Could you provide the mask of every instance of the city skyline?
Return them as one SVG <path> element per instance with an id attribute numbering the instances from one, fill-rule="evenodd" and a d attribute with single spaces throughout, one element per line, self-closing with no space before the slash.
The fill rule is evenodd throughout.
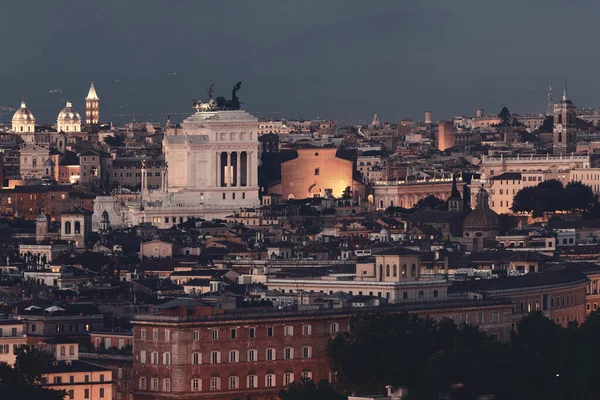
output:
<path id="1" fill-rule="evenodd" d="M 597 106 L 593 85 L 595 53 L 583 51 L 575 63 L 576 50 L 592 44 L 597 29 L 590 19 L 600 6 L 586 1 L 576 9 L 559 2 L 531 2 L 513 9 L 510 1 L 501 8 L 476 7 L 474 2 L 466 0 L 450 7 L 439 1 L 366 4 L 355 2 L 304 3 L 298 6 L 267 1 L 229 5 L 181 2 L 174 7 L 158 2 L 118 4 L 110 2 L 102 5 L 73 3 L 60 9 L 48 4 L 37 5 L 33 10 L 22 4 L 9 4 L 8 13 L 28 16 L 32 26 L 18 35 L 20 20 L 8 20 L 0 29 L 5 37 L 15 37 L 5 44 L 5 51 L 10 55 L 0 69 L 0 106 L 16 108 L 23 97 L 40 121 L 52 122 L 67 99 L 80 111 L 89 81 L 95 81 L 104 100 L 104 118 L 116 114 L 144 114 L 147 121 L 152 114 L 191 114 L 190 100 L 204 96 L 206 88 L 215 82 L 220 93 L 227 93 L 232 82 L 245 82 L 240 96 L 246 109 L 258 116 L 279 118 L 332 119 L 348 123 L 370 120 L 374 112 L 390 123 L 405 117 L 419 120 L 425 110 L 433 110 L 434 121 L 454 115 L 473 114 L 478 107 L 496 113 L 505 105 L 513 112 L 544 112 L 549 82 L 560 94 L 565 75 L 570 79 L 570 96 L 580 108 Z M 65 42 L 69 48 L 90 49 L 75 58 L 65 51 Z M 58 14 L 70 24 L 52 22 Z M 569 35 L 556 35 L 559 30 L 569 30 Z M 566 53 L 573 57 L 556 57 Z"/>

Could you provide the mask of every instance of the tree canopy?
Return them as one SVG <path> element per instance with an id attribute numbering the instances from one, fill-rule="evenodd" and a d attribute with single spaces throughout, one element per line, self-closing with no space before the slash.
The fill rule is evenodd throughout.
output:
<path id="1" fill-rule="evenodd" d="M 418 201 L 413 208 L 420 208 L 427 207 L 436 210 L 441 210 L 445 208 L 445 202 L 442 200 L 433 195 L 428 195 L 428 196 Z"/>
<path id="2" fill-rule="evenodd" d="M 594 204 L 594 194 L 590 187 L 579 182 L 569 182 L 565 188 L 560 181 L 552 179 L 542 182 L 535 186 L 526 187 L 522 189 L 514 196 L 512 210 L 516 212 L 532 212 L 534 217 L 541 216 L 546 212 L 565 211 L 587 211 L 591 209 Z"/>
<path id="3" fill-rule="evenodd" d="M 464 324 L 458 326 L 448 319 L 438 321 L 407 314 L 363 314 L 353 318 L 350 332 L 339 335 L 329 341 L 327 348 L 332 370 L 336 372 L 340 391 L 365 393 L 380 392 L 388 385 L 407 387 L 409 399 L 429 399 L 450 398 L 475 399 L 485 395 L 494 395 L 496 400 L 529 399 L 594 399 L 600 397 L 600 364 L 596 361 L 600 356 L 600 311 L 595 311 L 580 325 L 574 321 L 566 328 L 556 324 L 537 310 L 523 318 L 512 333 L 510 343 L 500 343 L 482 333 L 477 327 Z"/>
<path id="4" fill-rule="evenodd" d="M 327 380 L 322 380 L 315 384 L 311 379 L 302 379 L 298 382 L 294 382 L 289 386 L 288 390 L 281 390 L 278 397 L 282 400 L 345 400 L 347 397 L 339 393 L 331 386 Z"/>
<path id="5" fill-rule="evenodd" d="M 62 400 L 66 397 L 65 391 L 59 391 L 47 388 L 42 385 L 42 376 L 50 358 L 50 355 L 32 346 L 23 346 L 16 349 L 16 362 L 12 367 L 5 363 L 0 363 L 0 392 L 3 398 L 10 399 Z"/>

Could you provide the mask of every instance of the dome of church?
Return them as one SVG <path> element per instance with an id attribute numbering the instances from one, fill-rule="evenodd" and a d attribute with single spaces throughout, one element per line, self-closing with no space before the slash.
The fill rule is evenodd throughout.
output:
<path id="1" fill-rule="evenodd" d="M 388 236 L 388 230 L 386 228 L 382 228 L 380 232 L 380 236 Z"/>
<path id="2" fill-rule="evenodd" d="M 498 230 L 499 224 L 498 216 L 493 210 L 489 209 L 481 209 L 477 208 L 469 213 L 466 217 L 463 223 L 463 229 L 468 230 Z"/>
<path id="3" fill-rule="evenodd" d="M 489 208 L 489 194 L 482 186 L 477 195 L 477 207 L 467 215 L 463 222 L 463 230 L 499 230 L 499 221 L 497 213 Z"/>
<path id="4" fill-rule="evenodd" d="M 12 120 L 13 124 L 18 122 L 19 123 L 23 123 L 32 122 L 36 121 L 32 113 L 28 110 L 26 106 L 25 101 L 22 101 L 21 106 L 15 113 L 13 116 Z"/>
<path id="5" fill-rule="evenodd" d="M 80 122 L 81 119 L 79 113 L 73 109 L 72 105 L 70 101 L 67 101 L 66 106 L 63 110 L 59 113 L 58 118 L 59 123 L 70 124 L 76 123 Z"/>
<path id="6" fill-rule="evenodd" d="M 57 120 L 57 132 L 81 132 L 81 118 L 79 114 L 74 110 L 70 101 L 67 101 L 66 106 L 59 114 Z"/>

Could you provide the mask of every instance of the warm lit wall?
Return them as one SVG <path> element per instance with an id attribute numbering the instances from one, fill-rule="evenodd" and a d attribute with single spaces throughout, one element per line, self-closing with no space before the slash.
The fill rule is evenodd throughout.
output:
<path id="1" fill-rule="evenodd" d="M 48 385 L 48 389 L 63 390 L 69 393 L 72 389 L 73 393 L 72 399 L 77 400 L 101 399 L 112 400 L 113 398 L 112 389 L 113 391 L 112 371 L 107 370 L 101 372 L 75 371 L 71 372 L 51 373 L 43 375 Z M 60 383 L 55 383 L 56 379 L 60 379 Z M 65 399 L 70 399 L 68 393 Z M 100 390 L 103 389 L 103 397 Z"/>
<path id="2" fill-rule="evenodd" d="M 298 149 L 298 158 L 285 162 L 281 164 L 281 183 L 272 188 L 272 192 L 281 194 L 284 199 L 294 198 L 299 199 L 311 197 L 324 197 L 326 189 L 331 189 L 334 197 L 341 197 L 345 188 L 349 186 L 353 187 L 352 175 L 353 171 L 353 162 L 335 157 L 336 152 L 335 148 Z"/>

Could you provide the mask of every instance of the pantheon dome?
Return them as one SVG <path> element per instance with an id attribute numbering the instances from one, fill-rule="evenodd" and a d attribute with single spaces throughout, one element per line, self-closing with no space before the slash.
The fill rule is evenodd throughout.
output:
<path id="1" fill-rule="evenodd" d="M 18 133 L 31 132 L 31 133 L 35 132 L 35 118 L 33 114 L 28 110 L 26 106 L 25 101 L 22 101 L 20 108 L 14 113 L 12 120 L 12 128 L 13 132 Z"/>
<path id="2" fill-rule="evenodd" d="M 71 102 L 67 100 L 66 106 L 59 114 L 57 118 L 57 132 L 81 132 L 81 119 L 79 113 L 73 109 Z"/>

